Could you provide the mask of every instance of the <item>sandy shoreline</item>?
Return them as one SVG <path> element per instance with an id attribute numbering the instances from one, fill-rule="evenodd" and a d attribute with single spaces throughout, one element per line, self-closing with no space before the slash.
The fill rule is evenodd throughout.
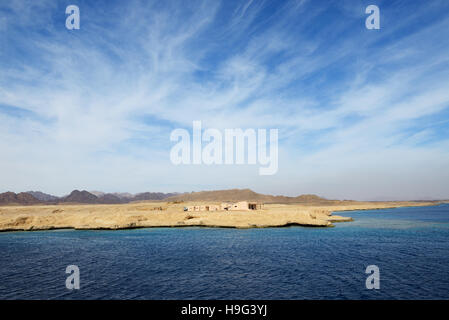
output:
<path id="1" fill-rule="evenodd" d="M 439 204 L 435 202 L 353 202 L 341 205 L 267 204 L 262 210 L 228 212 L 224 211 L 212 212 L 184 212 L 183 207 L 192 203 L 145 202 L 116 205 L 55 205 L 33 206 L 10 206 L 0 207 L 0 231 L 25 231 L 63 229 L 104 229 L 111 230 L 135 228 L 164 227 L 194 227 L 260 228 L 271 227 L 283 227 L 295 225 L 313 227 L 331 227 L 336 222 L 345 222 L 352 221 L 352 218 L 332 214 L 332 212 L 344 211 L 382 209 L 389 208 L 417 206 L 429 206 Z"/>

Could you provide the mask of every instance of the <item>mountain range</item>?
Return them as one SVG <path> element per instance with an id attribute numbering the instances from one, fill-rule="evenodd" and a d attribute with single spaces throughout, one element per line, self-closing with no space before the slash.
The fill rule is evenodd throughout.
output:
<path id="1" fill-rule="evenodd" d="M 107 193 L 96 191 L 89 192 L 84 190 L 83 191 L 75 190 L 68 195 L 61 197 L 59 197 L 38 191 L 31 191 L 18 193 L 10 192 L 0 193 L 0 205 L 23 205 L 46 204 L 66 203 L 87 204 L 115 204 L 128 203 L 134 201 L 157 200 L 162 200 L 166 198 L 178 195 L 178 193 L 172 193 L 148 192 L 136 194 L 135 195 L 128 193 Z"/>
<path id="2" fill-rule="evenodd" d="M 185 193 L 171 193 L 147 192 L 135 194 L 125 193 L 106 193 L 98 191 L 73 190 L 69 195 L 58 197 L 38 191 L 31 191 L 19 193 L 8 192 L 0 194 L 0 205 L 23 205 L 46 204 L 61 204 L 65 203 L 82 204 L 121 204 L 136 201 L 170 201 L 174 202 L 189 201 L 218 201 L 222 202 L 251 201 L 265 203 L 295 203 L 328 204 L 339 201 L 328 200 L 315 195 L 302 195 L 295 197 L 269 195 L 257 193 L 249 189 L 231 189 L 227 190 L 207 191 Z"/>

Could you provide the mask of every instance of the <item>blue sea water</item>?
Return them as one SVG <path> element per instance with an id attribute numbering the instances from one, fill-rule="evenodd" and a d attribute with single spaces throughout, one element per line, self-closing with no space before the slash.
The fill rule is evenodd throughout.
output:
<path id="1" fill-rule="evenodd" d="M 309 228 L 299 227 L 256 229 L 186 228 L 157 228 L 111 231 L 77 231 L 71 230 L 0 233 L 0 299 L 449 299 L 449 204 L 440 206 L 345 212 L 339 214 L 354 217 L 354 222 L 336 224 L 336 228 Z M 66 275 L 65 270 L 67 265 L 76 265 L 80 268 L 81 290 L 68 290 L 65 286 Z M 378 265 L 380 272 L 380 290 L 368 290 L 365 286 L 367 265 Z"/>

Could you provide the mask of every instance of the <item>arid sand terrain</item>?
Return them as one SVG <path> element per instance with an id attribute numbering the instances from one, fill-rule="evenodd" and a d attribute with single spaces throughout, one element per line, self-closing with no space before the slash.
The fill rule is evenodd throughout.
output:
<path id="1" fill-rule="evenodd" d="M 152 227 L 185 227 L 192 226 L 215 227 L 246 228 L 280 227 L 295 225 L 318 227 L 329 227 L 334 222 L 341 222 L 352 221 L 351 217 L 345 217 L 331 214 L 340 211 L 379 209 L 410 206 L 424 206 L 435 205 L 435 202 L 355 202 L 351 201 L 336 205 L 307 204 L 266 204 L 261 210 L 246 211 L 187 212 L 183 211 L 184 206 L 201 204 L 206 202 L 144 202 L 109 205 L 68 205 L 6 206 L 0 207 L 0 231 L 43 230 L 71 228 L 78 229 L 118 229 Z"/>

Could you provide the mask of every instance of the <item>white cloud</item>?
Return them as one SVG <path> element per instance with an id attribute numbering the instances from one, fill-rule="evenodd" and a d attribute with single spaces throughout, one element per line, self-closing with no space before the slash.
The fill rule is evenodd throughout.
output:
<path id="1" fill-rule="evenodd" d="M 70 33 L 49 23 L 57 7 L 49 2 L 25 10 L 21 1 L 14 1 L 2 32 L 18 33 L 31 26 L 31 30 L 21 38 L 4 38 L 8 46 L 26 49 L 27 55 L 21 58 L 6 52 L 1 53 L 4 62 L 0 64 L 0 104 L 29 110 L 31 114 L 25 117 L 0 112 L 1 189 L 19 191 L 33 188 L 62 195 L 75 188 L 138 192 L 148 190 L 177 191 L 249 186 L 257 191 L 295 195 L 307 191 L 338 198 L 416 197 L 420 195 L 448 197 L 447 169 L 441 169 L 449 161 L 447 136 L 439 136 L 431 127 L 408 133 L 422 118 L 438 114 L 449 107 L 449 97 L 447 17 L 393 42 L 387 40 L 407 24 L 399 23 L 375 36 L 350 29 L 359 18 L 356 14 L 344 21 L 336 19 L 324 22 L 320 16 L 328 9 L 309 2 L 288 2 L 276 12 L 267 13 L 263 2 L 246 2 L 228 14 L 223 12 L 225 3 L 193 2 L 186 9 L 174 1 L 162 6 L 132 2 L 125 8 L 110 8 L 101 13 L 92 8 L 81 8 L 81 31 Z M 169 160 L 169 136 L 172 126 L 191 127 L 192 120 L 202 120 L 204 127 L 280 128 L 279 174 L 271 177 L 258 177 L 257 167 L 209 167 L 189 166 L 173 167 Z M 416 143 L 437 137 L 441 140 L 429 145 Z M 33 30 L 36 25 L 43 25 L 47 36 Z M 35 21 L 31 19 L 36 12 L 47 11 Z M 407 21 L 415 21 L 419 12 L 409 16 Z"/>

